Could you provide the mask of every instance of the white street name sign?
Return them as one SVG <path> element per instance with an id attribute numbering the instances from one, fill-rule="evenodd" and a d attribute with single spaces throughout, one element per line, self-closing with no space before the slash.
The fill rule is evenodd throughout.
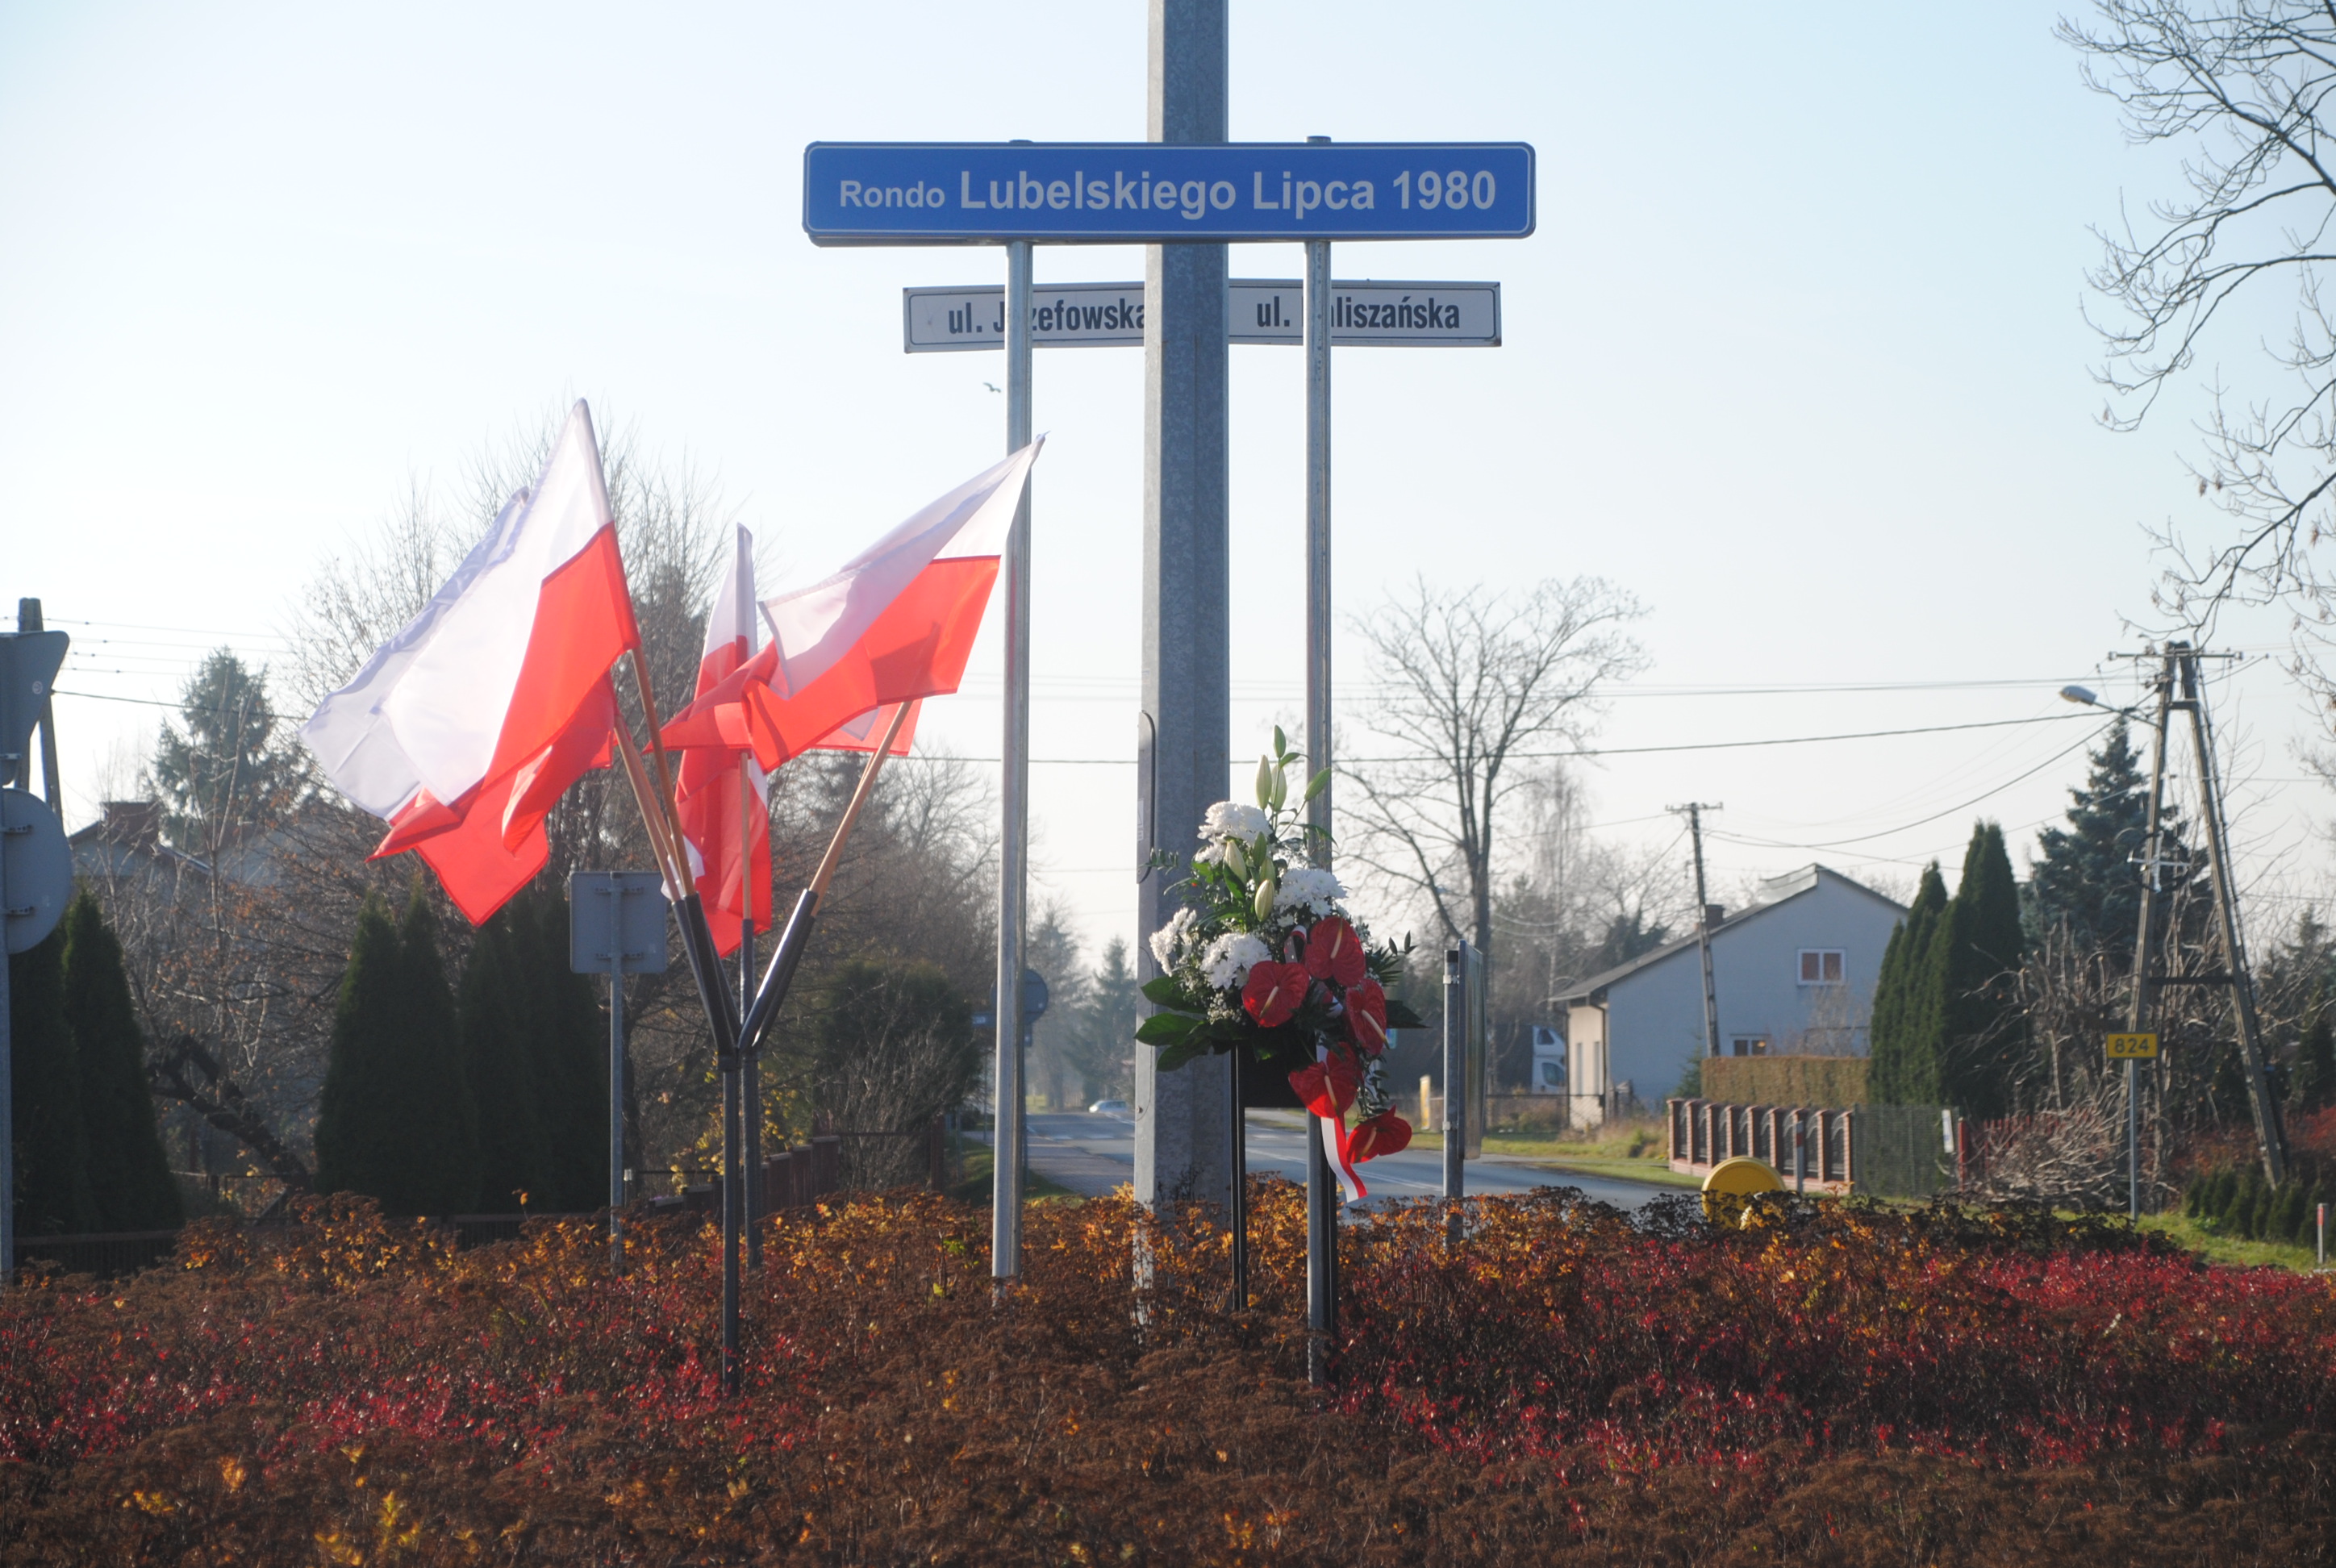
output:
<path id="1" fill-rule="evenodd" d="M 1332 342 L 1336 346 L 1498 346 L 1501 342 L 1500 286 L 1497 282 L 1355 280 L 1333 283 Z M 1067 284 L 1037 288 L 1033 291 L 1033 340 L 1036 346 L 1139 346 L 1144 340 L 1144 291 L 1141 282 Z M 997 349 L 1004 341 L 1004 288 L 978 287 L 904 289 L 904 351 L 910 353 Z M 1228 287 L 1229 340 L 1234 344 L 1303 345 L 1303 287 L 1296 279 L 1232 279 Z"/>

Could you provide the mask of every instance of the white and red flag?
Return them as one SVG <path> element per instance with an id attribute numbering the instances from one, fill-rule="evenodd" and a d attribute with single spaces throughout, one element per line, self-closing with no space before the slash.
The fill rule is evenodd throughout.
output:
<path id="1" fill-rule="evenodd" d="M 744 922 L 750 917 L 759 931 L 773 924 L 767 775 L 745 748 L 733 754 L 710 747 L 696 747 L 681 753 L 676 783 L 683 838 L 718 953 L 726 956 L 739 948 Z M 759 646 L 752 534 L 738 526 L 725 570 L 708 613 L 705 647 L 694 690 L 706 694 L 752 660 Z"/>
<path id="2" fill-rule="evenodd" d="M 668 748 L 748 751 L 766 772 L 813 747 L 873 750 L 894 706 L 955 691 L 961 681 L 998 570 L 1001 550 L 1043 437 L 921 509 L 829 577 L 763 601 L 773 641 L 726 678 L 706 690 L 663 731 Z M 894 744 L 894 755 L 905 752 L 914 712 Z"/>
<path id="3" fill-rule="evenodd" d="M 353 680 L 326 699 L 301 732 L 329 780 L 354 802 L 392 824 L 374 858 L 414 849 L 438 875 L 449 896 L 473 923 L 483 921 L 543 867 L 550 854 L 542 820 L 577 777 L 608 762 L 617 710 L 609 667 L 639 639 L 589 411 L 579 400 L 560 433 L 534 486 L 513 494 L 486 535 L 421 612 L 376 652 Z"/>

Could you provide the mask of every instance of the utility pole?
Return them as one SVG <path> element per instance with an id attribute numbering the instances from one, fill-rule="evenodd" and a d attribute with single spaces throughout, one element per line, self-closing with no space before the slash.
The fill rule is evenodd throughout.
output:
<path id="1" fill-rule="evenodd" d="M 2212 732 L 2200 673 L 2202 658 L 2236 657 L 2205 653 L 2178 640 L 2137 657 L 2159 659 L 2158 696 L 2148 835 L 2143 858 L 2146 870 L 2132 996 L 2128 1012 L 2129 1032 L 2140 1032 L 2152 987 L 2168 984 L 2225 984 L 2230 989 L 2250 1105 L 2266 1177 L 2274 1187 L 2285 1182 L 2287 1163 L 2283 1130 L 2272 1086 L 2236 902 L 2228 831 L 2214 759 Z M 2200 811 L 2207 833 L 2207 857 L 2224 964 L 2220 974 L 2151 976 L 2153 925 L 2163 855 L 2160 799 L 2173 711 L 2188 712 L 2200 792 Z M 2131 1174 L 2129 1201 L 2136 1213 L 2139 1206 L 2136 1071 L 2131 1060 L 2126 1066 Z"/>
<path id="2" fill-rule="evenodd" d="M 2208 831 L 2210 862 L 2228 980 L 2239 1025 L 2240 1046 L 2251 1105 L 2268 1181 L 2276 1187 L 2286 1179 L 2286 1158 L 2283 1132 L 2272 1086 L 2237 910 L 2228 846 L 2228 833 L 2214 763 L 2210 724 L 2198 668 L 2199 655 L 2186 643 L 2169 644 L 2170 660 L 2178 669 L 2182 696 L 2170 706 L 2188 708 L 2204 813 Z"/>
<path id="3" fill-rule="evenodd" d="M 2150 997 L 2150 959 L 2154 948 L 2156 909 L 2165 863 L 2161 852 L 2164 781 L 2173 686 L 2172 662 L 2169 658 L 2155 685 L 2158 698 L 2153 725 L 2155 738 L 2142 861 L 2146 873 L 2142 883 L 2132 990 L 2127 1011 L 2127 1033 L 2138 1034 L 2145 1030 Z M 2128 1057 L 2124 1065 L 2128 1142 L 2129 1216 L 2137 1221 L 2140 1212 L 2140 1164 L 2138 1140 L 2137 1062 Z"/>
<path id="4" fill-rule="evenodd" d="M 1692 842 L 1698 919 L 1697 930 L 1703 985 L 1706 1057 L 1720 1055 L 1719 1036 L 1710 941 L 1710 913 L 1699 817 L 1703 811 L 1725 809 L 1720 803 L 1690 802 L 1684 805 L 1667 808 L 1672 813 L 1687 814 Z"/>

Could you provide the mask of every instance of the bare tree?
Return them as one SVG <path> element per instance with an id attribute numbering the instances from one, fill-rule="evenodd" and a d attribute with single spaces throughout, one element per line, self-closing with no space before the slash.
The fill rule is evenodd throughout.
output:
<path id="1" fill-rule="evenodd" d="M 2099 327 L 2109 358 L 2099 377 L 2114 399 L 2103 420 L 2119 430 L 2139 426 L 2164 392 L 2230 336 L 2270 374 L 2235 392 L 2223 384 L 2219 362 L 2195 472 L 2201 496 L 2212 492 L 2237 525 L 2233 536 L 2196 550 L 2168 532 L 2159 540 L 2171 561 L 2159 592 L 2159 609 L 2204 632 L 2224 603 L 2283 603 L 2295 613 L 2296 673 L 2322 697 L 2336 696 L 2328 655 L 2336 634 L 2336 594 L 2317 548 L 2329 532 L 2336 476 L 2336 324 L 2321 289 L 2336 210 L 2336 171 L 2324 106 L 2336 83 L 2336 8 L 2305 0 L 2098 0 L 2091 25 L 2063 20 L 2058 34 L 2084 54 L 2087 83 L 2119 103 L 2129 141 L 2181 147 L 2184 191 L 2149 205 L 2146 222 L 2099 230 L 2104 258 L 2088 280 L 2117 309 Z M 2262 312 L 2292 311 L 2282 342 L 2261 336 Z M 2292 289 L 2290 307 L 2258 296 Z"/>
<path id="2" fill-rule="evenodd" d="M 1563 1024 L 1552 1000 L 1578 981 L 1660 946 L 1691 918 L 1692 890 L 1684 858 L 1667 845 L 1634 845 L 1600 837 L 1591 830 L 1589 796 L 1575 765 L 1554 760 L 1522 765 L 1493 912 L 1494 931 L 1505 957 L 1492 977 L 1490 998 L 1496 1064 L 1505 1082 L 1528 1075 L 1532 1026 Z"/>
<path id="3" fill-rule="evenodd" d="M 1502 810 L 1535 776 L 1523 764 L 1578 749 L 1601 716 L 1600 690 L 1644 668 L 1647 656 L 1622 628 L 1645 613 L 1633 597 L 1601 579 L 1549 579 L 1514 596 L 1494 594 L 1480 586 L 1458 591 L 1435 589 L 1422 579 L 1380 611 L 1354 623 L 1374 655 L 1374 677 L 1383 689 L 1368 724 L 1390 755 L 1340 768 L 1356 788 L 1346 799 L 1344 853 L 1421 897 L 1445 936 L 1465 937 L 1490 958 L 1495 946 L 1494 909 Z"/>

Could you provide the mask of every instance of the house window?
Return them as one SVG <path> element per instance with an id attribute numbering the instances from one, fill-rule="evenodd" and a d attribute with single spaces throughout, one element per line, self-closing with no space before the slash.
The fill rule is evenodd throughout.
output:
<path id="1" fill-rule="evenodd" d="M 1801 950 L 1798 956 L 1799 969 L 1799 983 L 1803 985 L 1838 985 L 1844 981 L 1844 951 L 1840 950 Z"/>
<path id="2" fill-rule="evenodd" d="M 1768 1042 L 1765 1037 L 1734 1037 L 1732 1040 L 1732 1054 L 1737 1057 L 1763 1056 L 1767 1055 Z"/>

